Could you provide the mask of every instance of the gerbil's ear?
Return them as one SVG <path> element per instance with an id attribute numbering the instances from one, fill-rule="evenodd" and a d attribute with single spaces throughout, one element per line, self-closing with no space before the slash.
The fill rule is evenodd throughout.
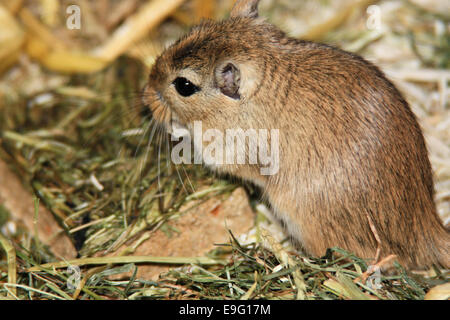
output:
<path id="1" fill-rule="evenodd" d="M 215 71 L 215 81 L 217 86 L 223 94 L 236 100 L 240 98 L 239 90 L 241 81 L 241 74 L 239 69 L 234 64 L 230 62 L 226 62 L 218 66 Z"/>
<path id="2" fill-rule="evenodd" d="M 231 13 L 230 17 L 235 18 L 240 17 L 257 18 L 258 16 L 258 5 L 260 0 L 237 0 L 231 12 Z"/>

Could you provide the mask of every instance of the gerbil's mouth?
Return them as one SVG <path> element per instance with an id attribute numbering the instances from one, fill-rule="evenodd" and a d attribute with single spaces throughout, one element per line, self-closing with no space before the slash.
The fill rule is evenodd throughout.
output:
<path id="1" fill-rule="evenodd" d="M 165 125 L 167 128 L 167 124 L 172 120 L 172 114 L 171 110 L 167 105 L 162 95 L 158 91 L 151 87 L 148 84 L 145 88 L 143 97 L 144 103 L 150 110 L 152 114 L 152 118 L 158 123 Z"/>
<path id="2" fill-rule="evenodd" d="M 152 114 L 153 119 L 158 123 L 164 126 L 167 132 L 175 137 L 179 138 L 187 134 L 187 128 L 181 121 L 177 114 L 170 109 L 161 93 L 154 89 L 149 86 L 148 85 L 145 89 L 144 103 L 147 104 Z"/>

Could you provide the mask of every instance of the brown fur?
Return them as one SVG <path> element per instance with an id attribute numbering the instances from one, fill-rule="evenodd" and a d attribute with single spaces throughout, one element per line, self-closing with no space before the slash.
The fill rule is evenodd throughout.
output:
<path id="1" fill-rule="evenodd" d="M 157 60 L 150 75 L 145 98 L 157 120 L 166 124 L 176 115 L 178 122 L 188 127 L 196 120 L 203 120 L 203 129 L 216 128 L 223 130 L 229 128 L 280 129 L 280 171 L 274 176 L 261 176 L 257 165 L 217 165 L 215 169 L 253 182 L 260 186 L 277 215 L 285 224 L 290 233 L 308 253 L 321 257 L 329 247 L 339 246 L 367 258 L 373 258 L 378 246 L 369 224 L 368 214 L 381 239 L 381 255 L 396 254 L 402 264 L 409 268 L 426 267 L 434 263 L 448 268 L 450 264 L 449 249 L 450 235 L 438 217 L 433 199 L 434 194 L 431 168 L 422 132 L 413 113 L 401 95 L 377 67 L 358 56 L 326 45 L 292 39 L 272 25 L 257 17 L 257 1 L 240 0 L 236 5 L 229 20 L 219 22 L 205 21 L 164 52 Z M 240 69 L 239 99 L 234 99 L 221 93 L 217 69 L 230 61 Z M 202 89 L 191 97 L 181 97 L 171 84 L 181 74 Z"/>

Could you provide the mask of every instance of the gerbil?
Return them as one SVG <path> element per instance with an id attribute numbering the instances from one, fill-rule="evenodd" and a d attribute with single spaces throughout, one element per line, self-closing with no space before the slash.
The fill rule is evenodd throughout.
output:
<path id="1" fill-rule="evenodd" d="M 144 95 L 145 102 L 150 108 L 155 119 L 170 128 L 172 122 L 191 131 L 193 121 L 202 121 L 203 131 L 210 129 L 226 130 L 230 128 L 279 129 L 280 163 L 278 174 L 262 175 L 259 170 L 260 165 L 213 165 L 213 169 L 250 181 L 261 187 L 275 213 L 284 223 L 292 237 L 300 243 L 306 252 L 321 257 L 328 248 L 337 246 L 351 251 L 364 258 L 373 259 L 379 247 L 382 255 L 396 254 L 400 263 L 409 268 L 422 268 L 435 264 L 450 268 L 449 246 L 450 233 L 443 225 L 436 211 L 431 167 L 421 128 L 407 103 L 399 92 L 377 67 L 357 55 L 326 45 L 290 38 L 274 26 L 258 17 L 258 0 L 237 0 L 229 19 L 220 22 L 206 21 L 197 26 L 160 55 L 153 66 Z M 371 227 L 375 228 L 380 240 L 379 244 Z"/>

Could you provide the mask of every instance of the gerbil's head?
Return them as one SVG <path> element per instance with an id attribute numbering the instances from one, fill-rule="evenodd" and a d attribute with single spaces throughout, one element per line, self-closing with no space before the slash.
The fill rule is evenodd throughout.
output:
<path id="1" fill-rule="evenodd" d="M 274 27 L 258 18 L 257 7 L 259 0 L 238 0 L 233 9 L 230 18 L 220 22 L 206 21 L 195 27 L 186 35 L 164 51 L 156 61 L 152 69 L 144 95 L 144 101 L 150 108 L 155 119 L 170 129 L 170 121 L 176 121 L 179 125 L 185 126 L 194 121 L 203 121 L 211 124 L 226 123 L 238 117 L 245 105 L 257 90 L 262 80 L 261 54 L 266 44 L 272 40 L 279 32 Z"/>

